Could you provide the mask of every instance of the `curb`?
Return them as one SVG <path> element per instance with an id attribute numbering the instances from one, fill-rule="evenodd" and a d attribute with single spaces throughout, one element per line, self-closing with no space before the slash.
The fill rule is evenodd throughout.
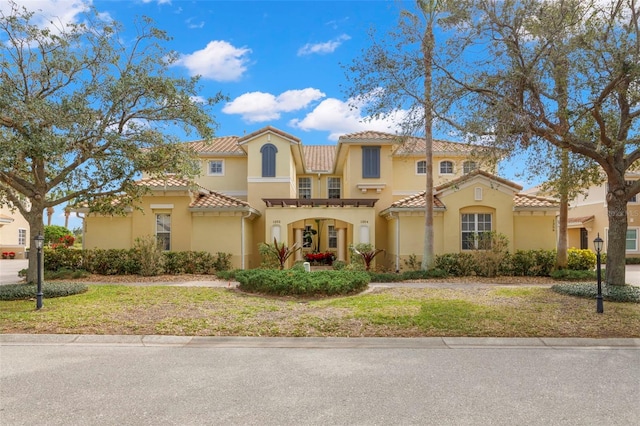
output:
<path id="1" fill-rule="evenodd" d="M 393 338 L 385 338 L 283 337 L 230 337 L 196 336 L 130 335 L 92 335 L 70 334 L 0 334 L 0 346 L 46 345 L 63 346 L 101 346 L 168 347 L 253 348 L 329 349 L 367 349 L 386 348 L 409 349 L 480 349 L 484 348 L 537 349 L 627 349 L 640 350 L 640 338 L 607 338 L 603 339 L 587 338 L 533 338 L 459 337 Z"/>

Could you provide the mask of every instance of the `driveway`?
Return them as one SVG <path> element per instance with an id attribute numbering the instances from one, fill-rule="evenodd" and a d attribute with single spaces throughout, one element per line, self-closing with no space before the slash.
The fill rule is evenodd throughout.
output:
<path id="1" fill-rule="evenodd" d="M 17 275 L 19 271 L 28 267 L 28 260 L 24 259 L 0 259 L 0 284 L 11 284 L 18 283 L 22 282 L 22 278 Z"/>

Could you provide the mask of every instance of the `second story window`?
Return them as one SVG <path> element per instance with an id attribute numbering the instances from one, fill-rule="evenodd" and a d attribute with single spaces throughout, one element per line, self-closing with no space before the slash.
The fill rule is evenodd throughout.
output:
<path id="1" fill-rule="evenodd" d="M 309 177 L 302 177 L 298 178 L 298 198 L 304 199 L 308 199 L 311 198 L 311 178 Z"/>
<path id="2" fill-rule="evenodd" d="M 272 144 L 264 144 L 260 150 L 262 157 L 262 177 L 276 177 L 276 158 L 277 148 Z"/>
<path id="3" fill-rule="evenodd" d="M 362 146 L 362 178 L 380 178 L 380 146 Z"/>
<path id="4" fill-rule="evenodd" d="M 28 230 L 20 228 L 22 229 L 18 229 L 18 245 L 22 246 L 26 246 L 27 236 L 27 231 Z"/>
<path id="5" fill-rule="evenodd" d="M 440 174 L 454 174 L 453 163 L 454 162 L 446 160 L 448 161 L 441 161 L 440 164 Z"/>
<path id="6" fill-rule="evenodd" d="M 336 177 L 329 177 L 327 182 L 328 184 L 328 198 L 330 198 L 339 199 L 341 194 L 341 183 L 340 178 Z"/>
<path id="7" fill-rule="evenodd" d="M 477 164 L 473 161 L 465 161 L 463 164 L 463 174 L 465 174 L 465 175 L 470 173 L 477 169 Z"/>
<path id="8" fill-rule="evenodd" d="M 426 160 L 421 160 L 416 163 L 416 174 L 423 175 L 427 174 L 426 173 L 427 166 L 426 165 Z"/>
<path id="9" fill-rule="evenodd" d="M 209 160 L 208 174 L 211 176 L 223 176 L 224 174 L 224 160 Z"/>

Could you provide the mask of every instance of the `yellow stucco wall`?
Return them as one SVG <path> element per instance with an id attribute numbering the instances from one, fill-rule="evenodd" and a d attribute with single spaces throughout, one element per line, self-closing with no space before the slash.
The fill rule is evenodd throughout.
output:
<path id="1" fill-rule="evenodd" d="M 197 251 L 206 251 L 216 255 L 219 252 L 232 254 L 231 262 L 234 268 L 240 268 L 242 264 L 242 225 L 241 221 L 245 220 L 240 213 L 232 215 L 211 215 L 213 214 L 202 215 L 195 212 L 192 219 L 193 223 L 193 229 L 192 250 Z M 251 228 L 245 221 L 245 232 L 250 232 Z M 245 262 L 250 254 L 245 252 Z"/>
<path id="2" fill-rule="evenodd" d="M 541 249 L 552 250 L 556 248 L 556 239 L 555 212 L 544 213 L 542 212 L 524 212 L 520 213 L 516 213 L 514 217 L 514 250 L 530 250 Z"/>
<path id="3" fill-rule="evenodd" d="M 127 249 L 132 247 L 132 218 L 130 214 L 126 216 L 100 216 L 93 214 L 86 214 L 84 221 L 83 249 L 93 249 L 97 248 L 104 249 Z"/>
<path id="4" fill-rule="evenodd" d="M 10 223 L 0 223 L 0 248 L 2 252 L 14 252 L 17 259 L 26 258 L 26 249 L 31 246 L 30 237 L 30 228 L 26 219 L 16 210 L 12 210 L 6 206 L 0 206 L 0 214 L 5 217 L 13 219 Z M 23 229 L 26 233 L 26 237 L 25 244 L 19 244 L 19 230 Z"/>
<path id="5" fill-rule="evenodd" d="M 248 165 L 246 157 L 209 157 L 201 160 L 201 175 L 198 179 L 199 184 L 205 188 L 213 190 L 227 194 L 243 200 L 247 199 L 247 187 Z M 224 160 L 224 176 L 212 176 L 208 174 L 210 160 Z"/>

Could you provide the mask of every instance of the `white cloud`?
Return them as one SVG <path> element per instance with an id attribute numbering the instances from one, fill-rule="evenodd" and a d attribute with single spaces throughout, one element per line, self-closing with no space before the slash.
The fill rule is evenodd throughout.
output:
<path id="1" fill-rule="evenodd" d="M 279 119 L 282 112 L 289 112 L 299 110 L 305 108 L 313 102 L 326 96 L 318 89 L 306 88 L 301 90 L 288 90 L 277 96 L 269 93 L 259 92 L 252 92 L 243 94 L 225 105 L 222 111 L 227 114 L 239 114 L 246 122 L 261 122 Z"/>
<path id="2" fill-rule="evenodd" d="M 185 20 L 185 21 L 189 29 L 194 29 L 203 28 L 205 24 L 205 22 L 203 21 L 195 22 L 195 18 L 189 18 Z"/>
<path id="3" fill-rule="evenodd" d="M 248 54 L 251 53 L 251 49 L 245 48 L 238 48 L 225 41 L 216 40 L 208 43 L 204 49 L 196 51 L 190 54 L 183 54 L 175 65 L 181 65 L 188 69 L 190 75 L 201 75 L 203 78 L 221 82 L 230 81 L 236 81 L 240 79 L 243 73 L 247 70 Z"/>
<path id="4" fill-rule="evenodd" d="M 171 5 L 171 0 L 142 0 L 143 3 L 148 3 L 157 2 L 158 5 L 167 4 Z"/>
<path id="5" fill-rule="evenodd" d="M 328 98 L 321 102 L 313 111 L 308 114 L 301 120 L 297 119 L 291 120 L 288 124 L 295 128 L 305 131 L 327 131 L 330 133 L 328 139 L 336 142 L 340 136 L 345 134 L 367 130 L 371 130 L 391 133 L 400 132 L 400 124 L 405 113 L 401 110 L 384 118 L 376 119 L 370 119 L 369 117 L 363 116 L 360 108 L 364 105 L 357 105 L 351 101 L 346 102 L 333 98 Z"/>
<path id="6" fill-rule="evenodd" d="M 300 56 L 315 54 L 326 54 L 334 52 L 342 43 L 342 42 L 350 39 L 351 37 L 345 34 L 343 34 L 333 40 L 327 42 L 321 43 L 314 43 L 316 44 L 308 43 L 306 44 L 298 50 L 297 55 Z"/>
<path id="7" fill-rule="evenodd" d="M 39 27 L 51 29 L 54 33 L 58 33 L 61 28 L 69 24 L 78 22 L 80 15 L 89 10 L 93 0 L 31 0 L 29 1 L 18 2 L 18 7 L 23 8 L 35 13 L 31 21 Z M 0 1 L 0 12 L 8 16 L 11 12 L 11 3 L 4 1 Z"/>

